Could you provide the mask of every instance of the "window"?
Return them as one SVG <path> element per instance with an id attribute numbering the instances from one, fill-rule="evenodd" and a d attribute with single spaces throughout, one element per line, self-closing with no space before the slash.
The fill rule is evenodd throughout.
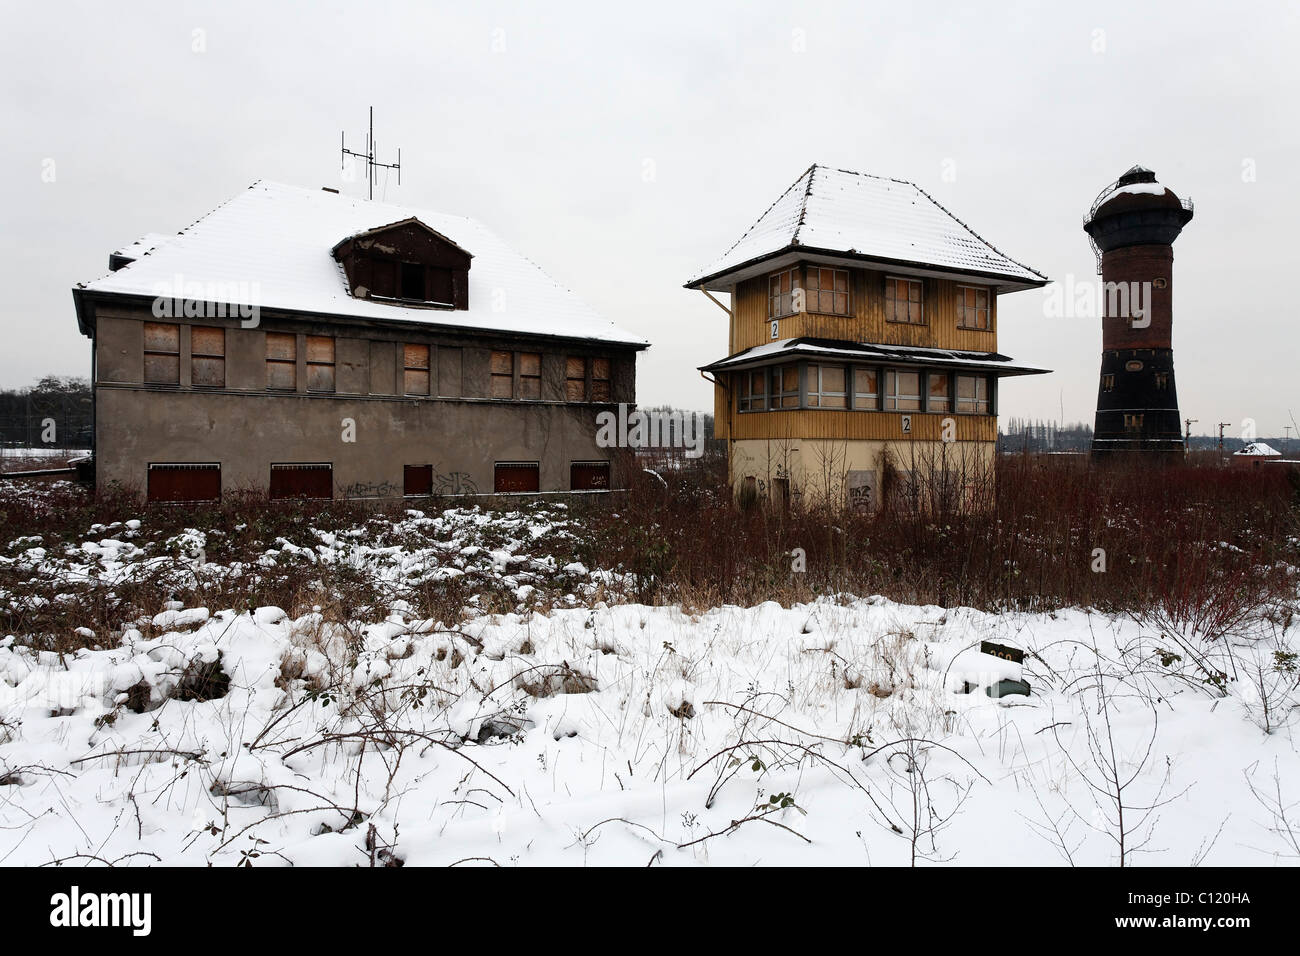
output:
<path id="1" fill-rule="evenodd" d="M 957 395 L 957 412 L 968 414 L 990 414 L 989 389 L 989 379 L 984 376 L 956 375 Z"/>
<path id="2" fill-rule="evenodd" d="M 400 298 L 408 300 L 421 301 L 426 300 L 425 279 L 425 271 L 423 266 L 417 263 L 402 262 L 400 266 Z"/>
<path id="3" fill-rule="evenodd" d="M 494 470 L 494 493 L 520 493 L 537 492 L 539 488 L 539 467 L 537 462 L 496 462 Z"/>
<path id="4" fill-rule="evenodd" d="M 807 366 L 808 380 L 807 402 L 809 407 L 842 409 L 846 407 L 845 370 L 843 366 L 811 365 Z"/>
<path id="5" fill-rule="evenodd" d="M 273 499 L 301 498 L 322 499 L 331 499 L 333 495 L 332 465 L 327 463 L 292 464 L 271 464 L 269 497 Z"/>
<path id="6" fill-rule="evenodd" d="M 1106 374 L 1102 376 L 1102 389 L 1105 393 L 1114 390 L 1115 378 L 1114 374 Z"/>
<path id="7" fill-rule="evenodd" d="M 296 373 L 296 336 L 292 334 L 267 332 L 266 337 L 267 387 L 271 389 L 292 391 L 297 388 Z"/>
<path id="8" fill-rule="evenodd" d="M 191 384 L 196 387 L 213 387 L 220 388 L 225 386 L 225 330 L 221 328 L 205 327 L 192 327 L 191 332 Z"/>
<path id="9" fill-rule="evenodd" d="M 888 410 L 905 411 L 921 411 L 921 393 L 920 372 L 892 370 L 886 370 L 885 378 L 884 408 Z"/>
<path id="10" fill-rule="evenodd" d="M 335 391 L 335 341 L 333 337 L 315 336 L 308 335 L 306 339 L 307 385 L 309 391 L 330 392 Z"/>
<path id="11" fill-rule="evenodd" d="M 874 410 L 879 408 L 879 373 L 877 369 L 857 367 L 853 369 L 854 381 L 853 405 L 854 409 L 865 409 Z"/>
<path id="12" fill-rule="evenodd" d="M 404 394 L 414 396 L 430 396 L 430 347 L 426 345 L 404 345 Z"/>
<path id="13" fill-rule="evenodd" d="M 580 461 L 571 463 L 570 486 L 571 490 L 592 491 L 608 490 L 611 486 L 610 479 L 610 463 L 606 461 Z"/>
<path id="14" fill-rule="evenodd" d="M 1143 429 L 1144 414 L 1140 413 L 1124 413 L 1123 417 L 1124 427 L 1126 431 L 1133 432 L 1139 432 Z"/>
<path id="15" fill-rule="evenodd" d="M 771 409 L 798 408 L 800 404 L 799 387 L 799 367 L 794 365 L 773 367 L 770 371 L 770 392 L 771 400 L 770 405 Z"/>
<path id="16" fill-rule="evenodd" d="M 537 353 L 519 353 L 520 377 L 520 399 L 541 400 L 541 355 Z"/>
<path id="17" fill-rule="evenodd" d="M 738 390 L 738 410 L 743 411 L 752 411 L 765 410 L 767 406 L 768 369 L 758 369 L 737 374 Z"/>
<path id="18" fill-rule="evenodd" d="M 924 324 L 923 299 L 923 284 L 921 280 L 897 278 L 886 278 L 886 320 L 892 322 L 915 324 Z"/>
<path id="19" fill-rule="evenodd" d="M 1168 372 L 1156 372 L 1154 376 L 1154 382 L 1156 390 L 1161 391 L 1167 390 L 1168 386 Z"/>
<path id="20" fill-rule="evenodd" d="M 565 400 L 569 402 L 582 402 L 587 400 L 586 377 L 586 360 L 581 357 L 568 357 L 566 361 Z"/>
<path id="21" fill-rule="evenodd" d="M 404 465 L 404 483 L 403 494 L 407 497 L 431 496 L 433 483 L 431 465 Z"/>
<path id="22" fill-rule="evenodd" d="M 221 478 L 220 465 L 215 463 L 193 464 L 173 464 L 151 463 L 148 467 L 147 498 L 149 502 L 187 502 L 220 500 L 221 495 Z"/>
<path id="23" fill-rule="evenodd" d="M 983 288 L 959 285 L 956 289 L 958 316 L 958 327 L 966 329 L 991 330 L 991 315 L 989 301 L 989 291 Z"/>
<path id="24" fill-rule="evenodd" d="M 807 311 L 838 315 L 849 315 L 849 303 L 848 288 L 849 276 L 848 271 L 812 266 L 807 267 L 806 289 Z"/>
<path id="25" fill-rule="evenodd" d="M 768 319 L 786 316 L 794 314 L 793 292 L 798 287 L 797 276 L 797 269 L 791 269 L 786 271 L 774 274 L 769 277 L 768 309 Z"/>
<path id="26" fill-rule="evenodd" d="M 931 412 L 946 412 L 950 410 L 951 404 L 951 388 L 950 377 L 948 373 L 935 371 L 927 373 L 927 402 L 926 411 Z"/>
<path id="27" fill-rule="evenodd" d="M 490 365 L 490 397 L 497 399 L 510 399 L 514 397 L 513 384 L 513 353 L 508 351 L 492 351 Z"/>
<path id="28" fill-rule="evenodd" d="M 145 384 L 179 385 L 179 326 L 161 323 L 144 323 L 144 380 Z"/>
<path id="29" fill-rule="evenodd" d="M 593 358 L 592 363 L 592 389 L 591 400 L 597 402 L 608 402 L 612 400 L 611 374 L 611 361 L 607 358 Z"/>

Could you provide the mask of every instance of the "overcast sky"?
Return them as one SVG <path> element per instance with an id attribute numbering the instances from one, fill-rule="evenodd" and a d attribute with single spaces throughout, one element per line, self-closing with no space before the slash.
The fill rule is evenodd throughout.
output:
<path id="1" fill-rule="evenodd" d="M 944 4 L 654 3 L 5 3 L 0 48 L 5 145 L 0 152 L 0 280 L 0 387 L 28 384 L 43 374 L 88 374 L 89 344 L 76 330 L 70 287 L 106 272 L 108 252 L 148 231 L 176 232 L 256 179 L 363 190 L 339 181 L 339 133 L 360 148 L 372 103 L 382 159 L 402 147 L 403 185 L 382 181 L 376 198 L 476 217 L 621 326 L 653 341 L 639 361 L 639 401 L 711 409 L 711 390 L 694 369 L 726 353 L 726 315 L 683 283 L 726 248 L 813 162 L 912 180 L 1004 252 L 1058 280 L 1093 281 L 1095 263 L 1080 221 L 1097 192 L 1135 162 L 1154 168 L 1162 183 L 1196 201 L 1196 215 L 1175 246 L 1174 323 L 1179 401 L 1196 434 L 1250 417 L 1267 436 L 1300 414 L 1296 253 L 1300 214 L 1297 11 L 1295 4 L 1103 3 Z M 1099 368 L 1100 321 L 1046 316 L 1043 293 L 1026 290 L 1000 299 L 1000 349 L 1055 374 L 1005 383 L 1002 415 L 1092 421 Z"/>

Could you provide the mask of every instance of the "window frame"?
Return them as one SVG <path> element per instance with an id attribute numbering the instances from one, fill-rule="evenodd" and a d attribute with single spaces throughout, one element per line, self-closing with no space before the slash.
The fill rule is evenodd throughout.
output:
<path id="1" fill-rule="evenodd" d="M 769 394 L 770 382 L 769 367 L 764 366 L 756 369 L 751 369 L 736 373 L 741 379 L 737 387 L 737 410 L 744 413 L 765 411 L 769 410 Z M 754 386 L 755 378 L 761 383 L 762 387 L 761 393 L 754 392 Z"/>
<path id="2" fill-rule="evenodd" d="M 225 388 L 227 379 L 226 372 L 227 331 L 225 327 L 217 326 L 190 326 L 191 348 L 191 366 L 190 385 L 196 388 Z M 220 382 L 201 382 L 195 372 L 198 362 L 213 362 L 220 361 Z M 205 336 L 201 333 L 220 333 L 221 349 L 220 353 L 198 350 L 197 342 Z M 196 336 L 196 331 L 201 335 Z"/>
<path id="3" fill-rule="evenodd" d="M 430 397 L 432 393 L 432 375 L 433 349 L 429 344 L 409 343 L 403 343 L 403 395 L 409 397 Z M 424 385 L 424 391 L 413 391 L 409 384 L 412 373 L 423 373 Z M 415 353 L 416 361 L 419 361 L 420 350 L 423 350 L 423 366 L 411 365 L 413 349 Z"/>
<path id="4" fill-rule="evenodd" d="M 174 323 L 152 322 L 144 322 L 142 332 L 142 353 L 143 357 L 142 372 L 142 384 L 166 387 L 180 387 L 180 325 Z M 174 359 L 175 378 L 166 380 L 150 379 L 150 356 Z M 166 330 L 168 334 L 175 336 L 175 350 L 169 349 L 150 347 L 150 330 Z"/>
<path id="5" fill-rule="evenodd" d="M 522 401 L 540 401 L 542 397 L 541 390 L 543 353 L 535 352 L 517 352 L 516 357 L 516 366 L 518 370 L 518 399 Z M 534 359 L 536 371 L 532 373 L 525 371 Z"/>
<path id="6" fill-rule="evenodd" d="M 806 363 L 804 370 L 804 379 L 806 383 L 804 408 L 836 411 L 847 410 L 849 406 L 848 391 L 848 366 L 836 363 Z M 829 390 L 825 387 L 824 372 L 829 369 L 838 369 L 844 377 L 840 391 Z M 827 398 L 832 399 L 832 404 L 824 403 Z M 838 400 L 840 404 L 833 404 L 834 400 Z"/>
<path id="7" fill-rule="evenodd" d="M 971 415 L 993 415 L 993 391 L 989 376 L 985 374 L 970 374 L 956 373 L 954 383 L 953 408 L 956 414 Z M 962 385 L 964 381 L 973 381 L 976 386 L 972 397 L 967 398 L 962 395 Z M 980 398 L 980 387 L 982 383 L 984 396 Z"/>
<path id="8" fill-rule="evenodd" d="M 768 388 L 769 410 L 774 411 L 796 410 L 803 407 L 802 394 L 803 375 L 800 365 L 787 363 L 780 365 L 768 366 L 770 375 Z M 786 389 L 784 383 L 787 370 L 795 371 L 795 383 L 793 391 Z M 793 405 L 786 403 L 791 397 L 794 401 Z M 777 387 L 778 380 L 781 384 Z"/>
<path id="9" fill-rule="evenodd" d="M 768 321 L 788 317 L 799 313 L 793 308 L 796 291 L 802 288 L 801 268 L 796 265 L 784 270 L 767 274 L 767 313 Z M 787 275 L 790 280 L 788 291 L 782 291 L 778 288 L 777 292 L 773 295 L 773 282 L 777 282 Z M 782 305 L 788 300 L 789 307 L 787 311 L 782 311 Z"/>
<path id="10" fill-rule="evenodd" d="M 514 374 L 516 365 L 514 350 L 491 350 L 489 364 L 489 398 L 501 401 L 508 401 L 515 399 Z M 498 360 L 504 357 L 510 362 L 508 371 L 498 370 Z M 509 388 L 509 394 L 503 395 L 497 393 L 498 385 L 503 382 L 508 382 Z"/>
<path id="11" fill-rule="evenodd" d="M 807 264 L 804 268 L 804 284 L 805 312 L 816 314 L 847 318 L 852 316 L 851 287 L 851 276 L 849 270 L 815 264 Z M 825 289 L 821 287 L 822 272 L 831 272 L 831 289 Z M 821 308 L 821 298 L 824 294 L 831 296 L 832 308 L 828 310 Z M 839 297 L 843 297 L 844 307 L 842 312 L 834 307 Z M 844 288 L 842 292 L 837 289 L 837 280 L 841 275 L 844 281 Z M 817 274 L 817 288 L 813 289 L 811 276 L 814 270 Z M 813 307 L 814 296 L 817 300 L 817 308 Z"/>
<path id="12" fill-rule="evenodd" d="M 337 344 L 335 336 L 305 335 L 305 368 L 307 375 L 306 387 L 308 392 L 323 393 L 328 394 L 337 392 L 337 373 L 336 369 L 337 351 Z M 327 369 L 329 370 L 329 388 L 313 387 L 313 370 Z M 313 345 L 318 347 L 324 342 L 329 342 L 329 361 L 324 361 L 319 358 L 313 358 Z"/>
<path id="13" fill-rule="evenodd" d="M 923 411 L 925 406 L 924 383 L 924 370 L 907 368 L 886 368 L 882 392 L 882 410 L 891 412 L 914 413 Z M 916 393 L 905 394 L 900 391 L 900 375 L 916 375 Z M 903 407 L 902 402 L 915 402 L 915 407 Z"/>
<path id="14" fill-rule="evenodd" d="M 990 287 L 958 284 L 956 288 L 957 298 L 957 327 L 964 330 L 979 331 L 994 331 L 993 324 L 993 303 L 994 299 Z M 976 305 L 972 307 L 966 306 L 966 291 L 974 292 L 976 296 Z M 976 324 L 970 324 L 966 323 L 966 317 L 971 311 L 976 315 Z M 978 325 L 978 316 L 981 311 L 985 314 L 985 325 Z M 978 304 L 978 298 L 982 293 L 985 297 L 985 306 L 981 309 Z"/>
<path id="15" fill-rule="evenodd" d="M 275 332 L 267 331 L 264 336 L 266 357 L 265 362 L 267 374 L 266 379 L 266 387 L 268 391 L 283 392 L 295 392 L 298 386 L 297 365 L 297 337 L 295 333 Z M 286 367 L 292 370 L 291 385 L 272 385 L 271 368 L 280 366 Z M 278 341 L 283 339 L 292 345 L 292 353 L 290 358 L 272 357 L 271 350 L 272 338 Z"/>
<path id="16" fill-rule="evenodd" d="M 885 279 L 886 284 L 884 301 L 885 319 L 888 323 L 922 326 L 929 325 L 925 305 L 925 281 L 921 278 L 890 275 L 886 274 Z M 897 294 L 897 283 L 906 283 L 908 288 L 908 296 L 904 301 L 907 305 L 908 318 L 896 318 L 894 314 L 899 300 Z M 918 287 L 918 296 L 915 302 L 919 316 L 918 320 L 912 320 L 910 316 L 912 304 L 911 291 L 912 286 Z"/>
<path id="17" fill-rule="evenodd" d="M 880 411 L 883 395 L 883 370 L 880 366 L 853 365 L 849 367 L 852 377 L 851 408 L 855 410 L 866 411 Z M 874 392 L 858 392 L 858 372 L 870 373 L 874 375 Z M 871 404 L 864 404 L 869 400 Z"/>
<path id="18" fill-rule="evenodd" d="M 953 410 L 954 392 L 953 376 L 949 371 L 930 370 L 925 372 L 924 391 L 924 403 L 926 412 L 948 414 Z M 944 392 L 941 405 L 936 402 L 931 383 L 937 381 L 944 381 Z"/>

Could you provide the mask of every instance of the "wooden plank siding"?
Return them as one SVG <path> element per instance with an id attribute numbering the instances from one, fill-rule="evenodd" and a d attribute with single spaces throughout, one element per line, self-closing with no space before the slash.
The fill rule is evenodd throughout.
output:
<path id="1" fill-rule="evenodd" d="M 924 305 L 925 325 L 885 322 L 884 282 L 887 272 L 862 269 L 850 269 L 850 317 L 802 312 L 779 319 L 779 339 L 807 336 L 877 344 L 993 352 L 997 350 L 996 296 L 989 286 L 991 331 L 961 329 L 957 327 L 956 289 L 959 284 L 981 285 L 977 282 L 961 283 L 948 279 L 924 278 Z M 767 310 L 767 275 L 739 282 L 733 294 L 733 319 L 730 332 L 729 354 L 772 341 Z"/>
<path id="2" fill-rule="evenodd" d="M 912 412 L 908 413 L 840 410 L 805 409 L 787 411 L 740 413 L 732 414 L 728 437 L 734 440 L 757 439 L 798 439 L 942 441 L 942 420 L 950 418 L 955 422 L 954 439 L 958 441 L 996 441 L 996 416 Z M 904 435 L 901 429 L 902 415 L 911 415 L 911 433 Z"/>

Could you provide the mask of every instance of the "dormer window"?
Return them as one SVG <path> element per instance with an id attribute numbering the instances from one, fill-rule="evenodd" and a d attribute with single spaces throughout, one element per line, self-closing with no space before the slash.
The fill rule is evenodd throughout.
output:
<path id="1" fill-rule="evenodd" d="M 332 249 L 335 259 L 342 264 L 350 292 L 354 297 L 402 305 L 461 310 L 468 309 L 468 276 L 472 255 L 453 240 L 413 218 L 357 234 L 342 241 Z"/>

